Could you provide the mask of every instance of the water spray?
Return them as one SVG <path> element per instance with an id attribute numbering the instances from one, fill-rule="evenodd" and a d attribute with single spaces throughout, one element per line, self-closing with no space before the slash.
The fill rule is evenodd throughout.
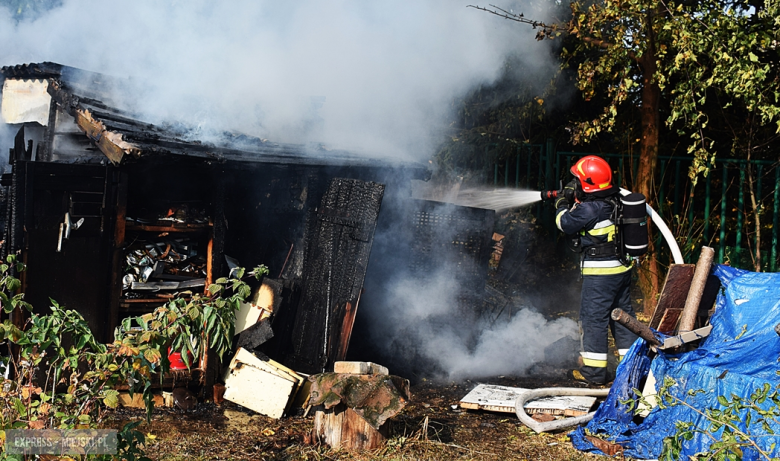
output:
<path id="1" fill-rule="evenodd" d="M 551 200 L 563 196 L 563 188 L 562 183 L 559 190 L 544 190 L 540 191 L 509 189 L 471 189 L 461 190 L 457 198 L 453 203 L 463 206 L 492 209 L 498 211 L 530 205 L 540 201 Z M 683 264 L 684 260 L 679 247 L 673 235 L 666 224 L 655 210 L 646 203 L 646 212 L 661 233 L 670 248 L 675 264 Z M 632 192 L 621 188 L 620 193 L 625 196 Z"/>
<path id="2" fill-rule="evenodd" d="M 478 208 L 491 209 L 498 211 L 526 206 L 541 201 L 540 191 L 509 189 L 473 189 L 461 189 L 457 197 L 452 203 L 458 205 Z"/>

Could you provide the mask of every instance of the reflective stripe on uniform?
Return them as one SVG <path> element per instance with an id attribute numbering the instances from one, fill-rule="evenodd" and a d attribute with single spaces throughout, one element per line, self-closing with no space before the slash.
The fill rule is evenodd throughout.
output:
<path id="1" fill-rule="evenodd" d="M 560 223 L 562 215 L 568 211 L 564 209 L 556 215 L 556 225 L 560 231 L 561 230 L 563 233 L 563 229 L 561 227 L 561 223 Z"/>
<path id="2" fill-rule="evenodd" d="M 583 275 L 610 275 L 623 273 L 631 270 L 631 266 L 624 266 L 622 265 L 618 267 L 598 268 L 587 268 L 583 267 L 582 272 Z"/>
<path id="3" fill-rule="evenodd" d="M 631 270 L 631 266 L 625 266 L 619 260 L 598 261 L 584 260 L 582 263 L 582 275 L 608 275 L 624 273 Z"/>
<path id="4" fill-rule="evenodd" d="M 622 359 L 627 353 L 629 349 L 618 349 L 619 358 L 622 360 Z"/>
<path id="5" fill-rule="evenodd" d="M 604 220 L 595 224 L 592 229 L 584 232 L 591 236 L 597 237 L 600 236 L 607 236 L 607 242 L 614 240 L 614 236 L 616 232 L 616 228 L 611 220 Z"/>
<path id="6" fill-rule="evenodd" d="M 615 230 L 615 226 L 611 224 L 611 226 L 599 229 L 594 229 L 586 232 L 589 236 L 608 236 L 607 241 L 612 241 L 614 238 Z"/>
<path id="7" fill-rule="evenodd" d="M 607 354 L 605 353 L 579 352 L 583 360 L 583 365 L 596 368 L 607 368 Z"/>
<path id="8" fill-rule="evenodd" d="M 586 260 L 582 262 L 582 268 L 611 268 L 624 265 L 620 261 L 616 260 L 598 261 Z"/>

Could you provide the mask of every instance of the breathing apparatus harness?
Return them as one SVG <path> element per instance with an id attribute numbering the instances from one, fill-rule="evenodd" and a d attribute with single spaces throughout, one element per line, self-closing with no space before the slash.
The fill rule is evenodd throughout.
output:
<path id="1" fill-rule="evenodd" d="M 609 219 L 615 226 L 615 234 L 611 241 L 595 244 L 583 251 L 579 234 L 572 237 L 578 241 L 569 246 L 575 251 L 582 251 L 582 259 L 586 256 L 595 257 L 616 257 L 624 266 L 630 266 L 634 259 L 646 254 L 648 248 L 647 219 L 644 195 L 637 193 L 630 193 L 624 197 L 616 193 L 605 197 L 589 197 L 585 199 L 602 200 L 612 205 L 612 211 Z"/>

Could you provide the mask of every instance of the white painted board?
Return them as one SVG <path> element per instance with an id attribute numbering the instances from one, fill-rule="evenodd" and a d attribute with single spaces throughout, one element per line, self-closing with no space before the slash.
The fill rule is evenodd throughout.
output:
<path id="1" fill-rule="evenodd" d="M 677 347 L 690 342 L 707 337 L 710 333 L 712 329 L 712 325 L 707 325 L 707 326 L 691 331 L 682 332 L 674 336 L 665 338 L 663 344 L 659 349 L 667 349 Z"/>
<path id="2" fill-rule="evenodd" d="M 44 126 L 48 125 L 51 96 L 47 93 L 48 80 L 28 80 L 6 79 L 3 85 L 2 98 L 0 103 L 3 122 L 10 124 L 15 124 L 31 122 L 37 122 Z"/>
<path id="3" fill-rule="evenodd" d="M 231 362 L 225 382 L 225 399 L 264 415 L 277 419 L 282 417 L 297 389 L 303 383 L 303 378 L 291 370 L 276 366 L 276 363 L 270 360 L 262 360 L 244 349 L 240 348 Z"/>
<path id="4" fill-rule="evenodd" d="M 250 302 L 241 302 L 239 311 L 236 313 L 234 334 L 237 335 L 262 320 L 271 315 L 273 311 L 274 293 L 272 288 L 268 284 L 263 283 L 254 294 Z"/>
<path id="5" fill-rule="evenodd" d="M 530 389 L 494 385 L 480 384 L 460 400 L 460 407 L 468 409 L 481 409 L 491 411 L 515 413 L 515 402 L 520 395 Z M 578 396 L 560 396 L 540 399 L 527 402 L 524 407 L 527 413 L 542 413 L 559 414 L 569 416 L 577 416 L 587 414 L 596 401 L 596 397 Z"/>

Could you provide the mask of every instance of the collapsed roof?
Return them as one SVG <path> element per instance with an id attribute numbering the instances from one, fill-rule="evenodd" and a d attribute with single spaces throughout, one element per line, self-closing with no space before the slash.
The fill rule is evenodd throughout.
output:
<path id="1" fill-rule="evenodd" d="M 160 125 L 142 121 L 139 115 L 122 109 L 113 101 L 114 97 L 129 88 L 129 81 L 49 62 L 0 67 L 0 81 L 3 85 L 3 118 L 10 124 L 37 122 L 43 125 L 56 123 L 57 129 L 41 146 L 38 160 L 68 162 L 91 162 L 83 157 L 84 149 L 72 149 L 82 155 L 77 159 L 53 154 L 55 144 L 64 145 L 68 140 L 83 143 L 86 137 L 91 143 L 96 155 L 91 161 L 103 161 L 105 156 L 112 164 L 118 165 L 135 158 L 168 155 L 198 157 L 220 162 L 229 161 L 260 163 L 388 167 L 416 170 L 413 176 L 424 178 L 428 176 L 427 167 L 421 164 L 363 157 L 347 151 L 272 142 L 247 135 L 226 132 L 218 134 L 215 144 L 191 138 L 191 128 L 179 124 Z M 59 128 L 64 121 L 65 129 Z"/>

